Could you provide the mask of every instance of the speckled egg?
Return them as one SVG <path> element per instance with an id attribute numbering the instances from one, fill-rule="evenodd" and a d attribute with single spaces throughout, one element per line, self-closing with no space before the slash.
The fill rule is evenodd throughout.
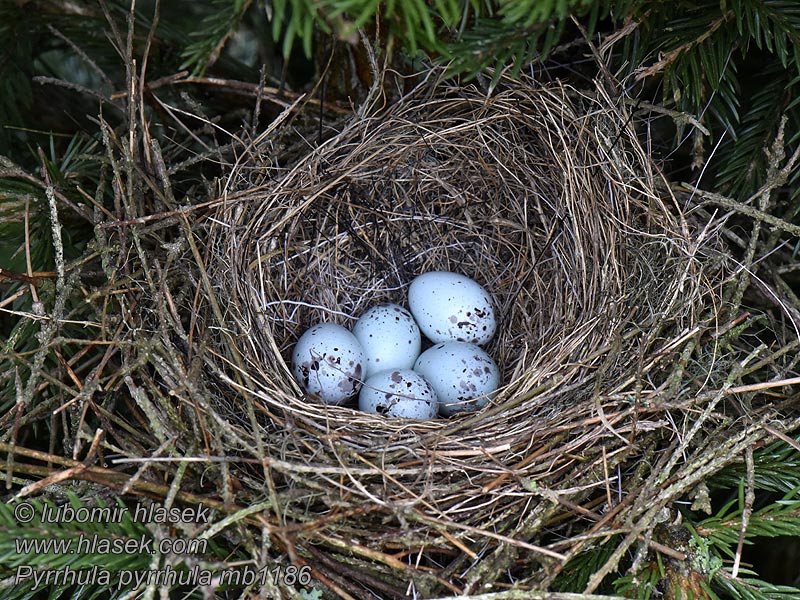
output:
<path id="1" fill-rule="evenodd" d="M 486 405 L 500 385 L 500 371 L 493 359 L 483 350 L 476 345 L 463 342 L 444 342 L 431 347 L 421 354 L 415 363 L 414 370 L 428 381 L 438 397 L 440 405 L 440 413 L 445 416 L 478 409 Z"/>
<path id="2" fill-rule="evenodd" d="M 439 404 L 436 394 L 431 386 L 422 376 L 410 369 L 393 369 L 376 373 L 365 382 L 359 394 L 359 408 L 363 411 L 387 416 L 422 420 L 435 418 L 439 411 Z"/>
<path id="3" fill-rule="evenodd" d="M 454 272 L 435 271 L 422 274 L 414 279 L 410 285 L 408 293 L 408 301 L 411 312 L 425 336 L 435 343 L 449 341 L 459 341 L 482 345 L 491 340 L 496 328 L 496 320 L 491 298 L 488 292 L 475 281 L 465 276 Z"/>
<path id="4" fill-rule="evenodd" d="M 357 392 L 361 385 L 365 360 L 363 349 L 354 335 L 344 327 L 329 322 L 313 326 L 304 333 L 297 342 L 292 355 L 294 376 L 308 394 L 317 394 L 322 401 L 328 404 L 340 404 Z"/>
<path id="5" fill-rule="evenodd" d="M 365 378 L 380 371 L 391 369 L 411 369 L 420 352 L 421 344 L 421 336 L 419 328 L 410 312 L 395 303 L 373 307 L 366 311 L 359 319 L 353 328 L 353 333 L 360 343 L 365 353 Z"/>

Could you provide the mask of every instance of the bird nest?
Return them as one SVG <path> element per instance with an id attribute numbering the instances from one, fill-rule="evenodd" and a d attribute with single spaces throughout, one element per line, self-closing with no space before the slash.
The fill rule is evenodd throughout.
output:
<path id="1" fill-rule="evenodd" d="M 591 592 L 632 546 L 648 539 L 664 507 L 702 483 L 702 478 L 731 461 L 747 438 L 729 421 L 708 420 L 725 396 L 732 365 L 709 349 L 724 318 L 719 301 L 726 274 L 713 230 L 687 220 L 639 143 L 627 112 L 598 89 L 590 93 L 555 84 L 503 80 L 490 94 L 477 88 L 425 84 L 388 107 L 375 99 L 316 146 L 288 127 L 288 111 L 265 135 L 243 147 L 209 227 L 208 283 L 218 324 L 208 368 L 219 386 L 218 427 L 232 457 L 239 500 L 262 505 L 261 521 L 272 558 L 312 567 L 313 578 L 338 597 L 422 597 L 556 586 L 570 560 L 604 536 L 614 540 L 586 586 Z M 503 372 L 500 392 L 481 411 L 419 423 L 358 412 L 354 403 L 330 407 L 306 395 L 292 376 L 290 358 L 294 343 L 311 324 L 333 322 L 349 327 L 371 305 L 388 302 L 405 304 L 411 279 L 433 269 L 455 271 L 475 279 L 494 295 L 498 332 L 486 348 Z M 724 459 L 716 461 L 701 430 L 713 421 Z M 299 159 L 286 159 L 300 143 L 309 149 Z M 686 435 L 677 444 L 678 422 Z"/>

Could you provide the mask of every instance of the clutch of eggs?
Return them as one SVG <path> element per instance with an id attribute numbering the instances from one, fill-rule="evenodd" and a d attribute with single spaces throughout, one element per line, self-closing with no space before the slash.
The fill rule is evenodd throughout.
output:
<path id="1" fill-rule="evenodd" d="M 324 323 L 313 326 L 300 337 L 293 352 L 293 374 L 306 392 L 317 396 L 326 404 L 341 404 L 359 392 L 358 403 L 361 410 L 387 416 L 415 419 L 432 419 L 438 413 L 447 416 L 480 408 L 490 400 L 500 383 L 500 371 L 490 356 L 478 346 L 488 343 L 497 329 L 491 295 L 475 281 L 458 273 L 437 271 L 423 274 L 414 279 L 409 288 L 409 311 L 395 303 L 371 307 L 358 319 L 351 332 L 338 324 Z M 435 344 L 420 355 L 422 334 Z"/>

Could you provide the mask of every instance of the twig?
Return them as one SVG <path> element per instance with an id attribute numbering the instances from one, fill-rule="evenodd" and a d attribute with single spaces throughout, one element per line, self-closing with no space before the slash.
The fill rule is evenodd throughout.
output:
<path id="1" fill-rule="evenodd" d="M 800 236 L 800 226 L 788 222 L 780 218 L 717 193 L 704 191 L 688 184 L 680 184 L 682 190 L 699 196 L 706 201 L 700 204 L 714 204 L 767 223 L 795 236 Z"/>
<path id="2" fill-rule="evenodd" d="M 176 74 L 154 80 L 147 84 L 145 89 L 151 91 L 164 86 L 192 84 L 222 87 L 243 92 L 253 96 L 260 96 L 271 102 L 285 108 L 293 107 L 295 103 L 291 101 L 303 97 L 308 104 L 320 106 L 329 111 L 344 115 L 351 114 L 352 109 L 338 106 L 332 103 L 324 103 L 303 93 L 296 93 L 280 89 L 275 87 L 256 84 L 236 80 L 213 77 L 189 76 L 185 70 Z M 120 91 L 111 95 L 112 99 L 126 96 L 127 92 Z"/>
<path id="3" fill-rule="evenodd" d="M 636 76 L 637 81 L 658 73 L 663 70 L 671 64 L 682 54 L 703 43 L 711 37 L 720 27 L 734 16 L 733 10 L 728 10 L 724 15 L 713 21 L 706 31 L 695 39 L 688 42 L 673 50 L 666 54 L 663 58 L 653 65 L 640 71 Z"/>
<path id="4" fill-rule="evenodd" d="M 683 112 L 669 109 L 665 107 L 647 102 L 630 98 L 624 97 L 623 100 L 626 105 L 633 106 L 642 111 L 649 111 L 662 114 L 671 118 L 675 123 L 682 124 L 690 124 L 703 134 L 707 136 L 711 135 L 710 131 L 699 121 L 693 115 Z"/>
<path id="5" fill-rule="evenodd" d="M 499 592 L 464 596 L 454 596 L 439 598 L 434 600 L 626 600 L 626 597 L 620 596 L 598 595 L 593 594 L 571 593 L 547 592 L 536 592 L 529 590 L 518 589 Z"/>
<path id="6" fill-rule="evenodd" d="M 25 247 L 26 265 L 28 273 L 28 277 L 32 279 L 29 287 L 33 300 L 35 303 L 39 302 L 39 299 L 35 283 L 35 279 L 33 279 L 33 273 L 31 257 L 30 234 L 30 199 L 26 198 L 25 205 L 24 221 L 25 241 Z"/>
<path id="7" fill-rule="evenodd" d="M 724 392 L 728 395 L 757 391 L 779 387 L 794 385 L 800 385 L 800 377 L 799 377 L 764 382 L 729 388 Z"/>
<path id="8" fill-rule="evenodd" d="M 743 547 L 746 536 L 747 527 L 752 513 L 755 496 L 754 490 L 755 486 L 754 461 L 752 447 L 748 447 L 745 451 L 746 472 L 745 495 L 740 527 L 739 535 L 731 576 L 735 579 L 738 575 Z"/>
<path id="9" fill-rule="evenodd" d="M 76 478 L 81 473 L 86 470 L 95 459 L 103 433 L 103 429 L 97 429 L 94 436 L 91 446 L 84 461 L 62 471 L 57 472 L 24 487 L 11 499 L 17 500 L 36 492 L 49 486 L 60 482 Z"/>
<path id="10" fill-rule="evenodd" d="M 519 540 L 515 539 L 483 529 L 451 521 L 443 522 L 434 519 L 417 510 L 416 515 L 423 522 L 440 526 L 452 527 L 478 535 L 488 537 L 503 542 L 512 546 L 531 551 L 564 562 L 566 559 L 565 555 Z"/>

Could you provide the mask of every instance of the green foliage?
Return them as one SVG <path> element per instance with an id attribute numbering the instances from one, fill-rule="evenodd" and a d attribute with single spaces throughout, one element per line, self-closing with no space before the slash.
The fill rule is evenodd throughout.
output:
<path id="1" fill-rule="evenodd" d="M 708 482 L 716 490 L 735 488 L 738 493 L 711 516 L 698 521 L 690 512 L 685 514 L 684 525 L 691 536 L 685 546 L 674 548 L 687 553 L 687 562 L 681 566 L 654 550 L 650 552 L 651 560 L 643 563 L 636 573 L 623 573 L 612 582 L 613 593 L 642 600 L 659 597 L 670 580 L 681 569 L 685 570 L 684 576 L 692 575 L 710 599 L 731 598 L 753 600 L 787 599 L 800 597 L 800 589 L 771 583 L 760 578 L 758 573 L 741 566 L 736 578 L 732 576 L 731 567 L 737 550 L 745 506 L 745 474 L 743 464 L 732 464 Z M 754 452 L 754 481 L 756 490 L 769 493 L 749 516 L 744 542 L 746 546 L 752 544 L 754 539 L 773 538 L 800 539 L 800 452 L 782 440 Z M 614 547 L 614 543 L 605 543 L 578 555 L 566 566 L 553 586 L 554 591 L 573 591 L 583 589 L 588 579 L 607 559 Z M 666 539 L 667 545 L 675 546 L 676 540 Z M 782 495 L 776 499 L 771 497 L 776 491 Z"/>
<path id="2" fill-rule="evenodd" d="M 458 40 L 448 46 L 445 56 L 450 60 L 449 66 L 452 73 L 476 73 L 489 68 L 493 69 L 495 84 L 503 72 L 506 65 L 510 65 L 512 74 L 516 74 L 523 66 L 532 62 L 542 55 L 547 55 L 564 33 L 565 21 L 560 19 L 551 24 L 536 24 L 520 29 L 515 28 L 511 29 L 501 21 L 490 18 L 479 18 L 473 27 L 463 33 Z"/>
<path id="3" fill-rule="evenodd" d="M 768 445 L 754 452 L 754 481 L 755 489 L 782 494 L 787 494 L 796 489 L 800 489 L 800 452 L 782 440 Z M 746 475 L 745 464 L 737 463 L 731 465 L 710 479 L 709 485 L 717 489 L 738 489 Z"/>
<path id="4" fill-rule="evenodd" d="M 646 564 L 638 573 L 625 575 L 617 579 L 614 583 L 614 590 L 616 594 L 622 595 L 628 598 L 635 598 L 638 600 L 650 600 L 651 598 L 658 597 L 658 588 L 660 581 L 664 578 L 665 574 L 663 563 L 660 556 L 656 555 L 656 560 Z"/>
<path id="5" fill-rule="evenodd" d="M 31 105 L 32 99 L 31 83 L 28 75 L 32 70 L 31 60 L 32 52 L 32 39 L 27 30 L 23 13 L 7 3 L 0 3 L 0 39 L 4 40 L 0 54 L 0 124 L 17 123 L 22 122 L 22 113 L 20 106 Z M 5 138 L 6 132 L 0 130 L 0 143 Z"/>
<path id="6" fill-rule="evenodd" d="M 745 506 L 745 467 L 741 464 L 732 464 L 710 480 L 709 485 L 716 490 L 735 489 L 739 492 L 711 516 L 693 524 L 694 535 L 706 540 L 710 551 L 719 558 L 726 559 L 727 567 L 718 571 L 712 579 L 713 589 L 722 597 L 752 600 L 786 600 L 800 596 L 800 589 L 788 586 L 775 585 L 760 578 L 758 573 L 741 566 L 737 577 L 732 577 L 731 566 L 738 546 Z M 754 508 L 748 519 L 744 542 L 745 546 L 752 544 L 755 538 L 800 538 L 800 452 L 785 442 L 779 441 L 754 452 L 753 471 L 754 489 L 758 492 Z M 773 497 L 776 493 L 781 494 L 777 499 Z"/>
<path id="7" fill-rule="evenodd" d="M 350 39 L 358 29 L 378 17 L 412 56 L 421 50 L 452 63 L 452 72 L 476 72 L 489 65 L 499 67 L 506 63 L 514 64 L 517 69 L 554 44 L 563 32 L 565 22 L 571 14 L 583 15 L 589 13 L 593 24 L 598 18 L 600 3 L 589 0 L 523 0 L 516 2 L 440 0 L 416 0 L 381 2 L 374 0 L 326 0 L 318 3 L 305 0 L 276 0 L 270 3 L 274 37 L 283 39 L 283 54 L 287 58 L 295 42 L 299 43 L 310 57 L 316 27 L 326 34 L 333 34 L 342 39 Z"/>
<path id="8" fill-rule="evenodd" d="M 496 10 L 490 10 L 477 15 L 472 26 L 459 31 L 446 47 L 443 58 L 448 61 L 451 72 L 473 75 L 490 67 L 495 71 L 495 82 L 506 66 L 511 67 L 511 73 L 515 74 L 527 64 L 547 56 L 562 39 L 570 16 L 586 19 L 587 31 L 590 36 L 594 32 L 599 18 L 607 16 L 609 7 L 605 2 L 589 0 L 560 0 L 545 2 L 529 0 L 517 3 L 500 2 Z"/>
<path id="9" fill-rule="evenodd" d="M 775 537 L 784 536 L 800 538 L 800 488 L 790 491 L 781 499 L 770 503 L 760 509 L 753 511 L 748 521 L 745 542 L 755 537 Z M 723 554 L 733 558 L 740 533 L 744 504 L 744 483 L 741 483 L 739 497 L 727 503 L 714 515 L 696 524 L 696 528 Z"/>
<path id="10" fill-rule="evenodd" d="M 195 75 L 202 74 L 211 62 L 217 59 L 222 48 L 239 26 L 244 16 L 251 4 L 251 0 L 213 0 L 204 7 L 208 11 L 202 17 L 195 30 L 188 35 L 193 41 L 186 46 L 182 53 L 184 61 L 179 68 L 190 68 Z"/>
<path id="11" fill-rule="evenodd" d="M 272 11 L 273 37 L 283 39 L 283 56 L 288 57 L 294 44 L 299 42 L 307 56 L 311 56 L 315 25 L 324 33 L 333 34 L 345 40 L 355 35 L 357 30 L 379 15 L 388 23 L 392 33 L 398 36 L 408 47 L 410 54 L 415 54 L 419 48 L 434 52 L 441 50 L 441 27 L 455 27 L 461 18 L 467 18 L 472 11 L 480 10 L 483 5 L 475 0 L 465 3 L 455 0 L 434 0 L 428 4 L 425 0 L 388 1 L 384 4 L 376 0 L 324 0 L 320 2 L 305 0 L 275 0 L 271 3 Z"/>
<path id="12" fill-rule="evenodd" d="M 132 509 L 119 498 L 114 498 L 109 505 L 101 499 L 87 500 L 66 489 L 63 503 L 57 504 L 48 498 L 27 498 L 21 501 L 0 505 L 0 596 L 5 600 L 19 600 L 46 593 L 49 599 L 117 598 L 132 592 L 143 582 L 147 583 L 150 572 L 156 578 L 168 568 L 165 561 L 156 569 L 153 560 L 159 553 L 158 539 L 145 523 L 135 520 Z M 189 555 L 193 566 L 200 560 L 207 573 L 213 573 L 214 566 L 230 556 L 227 550 L 211 541 L 204 546 L 195 546 L 188 549 L 206 549 L 207 556 Z M 176 571 L 189 568 L 183 555 L 170 556 L 169 567 Z M 202 598 L 202 594 L 195 589 L 181 597 Z M 182 535 L 174 533 L 167 539 L 167 548 Z M 88 581 L 88 585 L 74 585 L 72 581 L 80 581 L 79 576 Z M 72 513 L 62 512 L 65 507 L 72 507 Z M 31 520 L 21 519 L 19 515 L 32 516 Z M 31 570 L 39 574 L 38 583 Z M 52 579 L 46 581 L 49 572 Z"/>
<path id="13" fill-rule="evenodd" d="M 767 503 L 750 514 L 745 532 L 744 545 L 751 544 L 754 538 L 775 538 L 779 537 L 800 538 L 800 487 L 787 490 L 781 499 Z M 745 505 L 745 488 L 744 479 L 740 479 L 738 496 L 721 507 L 716 514 L 695 524 L 696 534 L 700 533 L 716 557 L 727 558 L 730 564 L 735 557 L 741 531 Z M 775 585 L 759 578 L 757 573 L 746 568 L 740 568 L 738 576 L 733 578 L 730 567 L 717 572 L 712 579 L 714 589 L 731 597 L 752 600 L 763 600 L 797 598 L 800 594 L 800 589 L 788 586 Z M 763 489 L 773 489 L 777 487 L 774 480 L 761 478 L 757 485 Z M 775 455 L 775 447 L 765 453 L 773 459 L 767 462 L 761 457 L 760 463 L 773 462 Z M 783 468 L 791 467 L 792 463 L 788 460 Z"/>
<path id="14" fill-rule="evenodd" d="M 614 542 L 610 540 L 605 543 L 595 545 L 574 557 L 561 571 L 552 586 L 552 591 L 567 592 L 584 589 L 589 579 L 608 559 L 615 549 Z"/>
<path id="15" fill-rule="evenodd" d="M 47 593 L 47 599 L 67 598 L 72 599 L 117 597 L 131 591 L 132 587 L 117 589 L 116 578 L 122 570 L 148 570 L 151 557 L 146 553 L 75 552 L 80 540 L 139 540 L 143 537 L 151 539 L 152 535 L 144 524 L 135 522 L 128 511 L 122 511 L 122 519 L 80 522 L 76 519 L 60 519 L 54 522 L 42 521 L 43 509 L 47 506 L 54 514 L 59 507 L 49 499 L 27 499 L 23 502 L 29 506 L 34 520 L 20 524 L 13 510 L 21 503 L 0 504 L 0 572 L 3 578 L 0 588 L 4 600 L 29 598 L 36 594 Z M 36 588 L 34 578 L 19 582 L 17 575 L 28 575 L 27 567 L 42 572 L 70 569 L 74 572 L 110 573 L 113 585 L 102 587 L 97 585 L 75 586 L 62 581 Z M 74 509 L 88 508 L 86 503 L 71 492 L 67 494 L 68 505 Z M 99 508 L 115 508 L 98 499 L 95 505 Z M 123 501 L 116 499 L 116 507 L 124 507 Z"/>
<path id="16" fill-rule="evenodd" d="M 4 2 L 0 4 L 0 87 L 0 155 L 13 155 L 21 163 L 25 154 L 26 167 L 39 162 L 38 157 L 29 149 L 34 139 L 41 144 L 39 136 L 58 135 L 66 131 L 73 132 L 76 125 L 84 124 L 86 117 L 81 112 L 91 102 L 89 93 L 81 97 L 77 90 L 90 92 L 95 83 L 96 69 L 116 63 L 119 56 L 100 51 L 109 45 L 103 34 L 105 19 L 98 7 L 92 6 L 76 11 L 74 5 L 56 6 L 48 4 L 48 10 L 30 10 L 26 3 Z M 65 79 L 74 89 L 58 88 L 37 78 Z M 69 39 L 80 39 L 82 56 L 70 44 Z M 71 108 L 68 125 L 59 121 L 67 107 Z M 97 83 L 110 93 L 111 87 L 109 80 Z M 93 56 L 94 64 L 87 62 L 89 56 Z M 57 144 L 59 155 L 63 149 Z"/>
<path id="17" fill-rule="evenodd" d="M 595 43 L 627 24 L 633 24 L 607 55 L 613 71 L 631 83 L 660 86 L 663 100 L 678 110 L 700 117 L 713 134 L 706 142 L 705 153 L 715 147 L 706 177 L 713 177 L 719 192 L 745 198 L 765 182 L 764 144 L 774 137 L 783 114 L 789 115 L 789 139 L 792 149 L 800 140 L 800 105 L 796 88 L 800 74 L 800 13 L 792 0 L 716 0 L 665 2 L 658 0 L 522 0 L 515 2 L 492 0 L 411 0 L 406 2 L 369 0 L 215 0 L 209 3 L 182 6 L 181 21 L 167 4 L 157 30 L 159 42 L 180 45 L 181 67 L 200 75 L 215 62 L 246 19 L 267 19 L 284 60 L 298 46 L 311 58 L 315 41 L 322 34 L 354 42 L 358 28 L 379 20 L 381 29 L 410 57 L 422 51 L 431 59 L 448 63 L 453 74 L 473 75 L 492 67 L 496 79 L 507 66 L 514 72 L 549 53 L 568 35 L 574 38 L 584 35 L 571 25 L 571 17 L 578 18 Z M 19 42 L 6 46 L 0 66 L 0 122 L 23 122 L 21 107 L 31 104 L 31 75 L 48 48 L 66 48 L 63 40 L 50 34 L 44 21 L 37 23 L 16 6 L 5 5 L 0 10 L 0 36 Z M 141 9 L 135 16 L 142 33 L 154 25 L 154 16 Z M 103 15 L 96 10 L 82 17 L 98 21 L 90 30 L 101 30 Z M 61 15 L 60 26 L 69 37 L 74 15 Z M 124 3 L 110 3 L 113 15 L 124 15 Z M 102 41 L 83 36 L 81 46 L 94 45 Z M 800 206 L 793 204 L 788 214 L 794 218 Z M 169 53 L 152 55 L 151 62 Z"/>
<path id="18" fill-rule="evenodd" d="M 718 191 L 738 197 L 747 197 L 763 184 L 766 172 L 764 148 L 774 139 L 781 117 L 787 113 L 791 123 L 791 143 L 795 145 L 800 127 L 800 110 L 795 99 L 800 67 L 800 15 L 794 1 L 734 0 L 722 3 L 710 0 L 703 2 L 635 2 L 628 6 L 629 14 L 614 14 L 618 24 L 621 17 L 631 17 L 640 25 L 625 39 L 616 56 L 619 67 L 630 76 L 648 80 L 660 78 L 664 103 L 675 105 L 678 110 L 701 117 L 713 133 L 709 143 L 721 142 L 710 165 Z"/>
<path id="19" fill-rule="evenodd" d="M 729 577 L 717 577 L 714 582 L 720 594 L 715 596 L 714 600 L 718 598 L 735 598 L 741 600 L 797 600 L 800 589 L 789 586 L 771 584 L 754 577 L 740 577 L 735 578 Z M 746 575 L 754 573 L 746 569 L 741 569 L 740 573 Z"/>
<path id="20" fill-rule="evenodd" d="M 32 175 L 7 158 L 0 156 L 0 169 L 5 177 L 0 177 L 0 268 L 26 274 L 29 261 L 32 272 L 53 272 L 55 268 L 53 233 L 45 179 Z M 30 151 L 30 162 L 39 162 L 46 171 L 51 184 L 65 198 L 77 205 L 85 201 L 78 189 L 92 189 L 97 185 L 98 175 L 104 159 L 98 141 L 81 133 L 66 140 L 50 135 L 48 149 L 40 154 Z M 29 356 L 39 347 L 40 341 L 36 334 L 42 323 L 32 319 L 0 319 L 0 333 L 4 341 L 0 349 L 0 410 L 8 410 L 15 401 L 15 369 L 10 369 L 7 360 L 14 356 Z M 60 213 L 63 248 L 66 262 L 76 259 L 86 251 L 92 232 L 82 219 L 68 209 Z M 46 277 L 39 280 L 37 291 L 39 301 L 47 308 L 52 306 L 55 292 L 51 279 Z M 12 303 L 10 308 L 16 311 L 30 312 L 34 307 L 31 294 L 23 294 Z M 17 291 L 23 292 L 28 289 L 27 283 L 13 281 L 4 286 L 4 296 L 13 297 Z M 80 336 L 80 326 L 65 323 L 62 332 L 67 337 L 74 331 Z M 15 363 L 23 380 L 29 372 L 28 364 Z M 71 321 L 87 308 L 74 300 L 69 308 L 78 310 Z M 67 359 L 80 349 L 64 347 L 61 355 Z"/>
<path id="21" fill-rule="evenodd" d="M 789 0 L 730 0 L 730 10 L 735 18 L 738 32 L 745 38 L 744 42 L 745 50 L 750 42 L 755 43 L 759 49 L 765 49 L 778 58 L 783 66 L 788 68 L 791 61 L 795 70 L 800 68 L 800 12 L 795 1 Z"/>
<path id="22" fill-rule="evenodd" d="M 790 73 L 777 63 L 770 63 L 764 72 L 752 74 L 755 92 L 747 99 L 748 105 L 735 127 L 732 124 L 729 130 L 731 134 L 723 141 L 720 147 L 721 154 L 727 157 L 726 163 L 720 167 L 717 180 L 720 187 L 727 190 L 734 195 L 742 195 L 757 188 L 764 183 L 767 169 L 766 158 L 763 148 L 768 147 L 776 135 L 781 116 L 789 109 L 795 97 L 797 77 L 791 77 Z"/>
<path id="23" fill-rule="evenodd" d="M 766 168 L 762 147 L 773 139 L 783 114 L 790 116 L 790 144 L 796 144 L 800 135 L 800 104 L 796 101 L 800 62 L 800 13 L 792 0 L 716 0 L 665 2 L 658 0 L 521 0 L 517 2 L 494 1 L 422 0 L 379 2 L 375 0 L 274 0 L 265 4 L 274 39 L 279 42 L 285 59 L 297 45 L 310 57 L 315 39 L 322 34 L 353 41 L 357 29 L 379 18 L 382 28 L 412 57 L 422 51 L 431 59 L 447 63 L 451 73 L 472 76 L 491 67 L 496 80 L 507 67 L 513 73 L 551 52 L 569 32 L 572 37 L 584 35 L 569 24 L 572 17 L 579 18 L 589 37 L 602 30 L 613 32 L 628 24 L 635 24 L 613 47 L 609 55 L 611 70 L 632 84 L 660 86 L 663 101 L 677 110 L 698 116 L 712 132 L 705 151 L 716 146 L 707 175 L 714 178 L 719 191 L 738 197 L 749 196 L 764 183 Z M 198 41 L 185 48 L 186 64 L 201 72 L 242 20 L 249 3 L 242 0 L 214 0 L 215 11 L 205 17 Z M 676 141 L 685 133 L 679 128 Z M 793 216 L 800 209 L 792 205 Z"/>
<path id="24" fill-rule="evenodd" d="M 760 578 L 756 572 L 740 566 L 736 578 L 730 569 L 737 550 L 745 505 L 744 496 L 744 483 L 739 486 L 739 497 L 726 504 L 714 515 L 694 524 L 688 514 L 684 524 L 691 536 L 686 543 L 675 548 L 686 553 L 687 560 L 680 563 L 669 557 L 663 557 L 655 550 L 651 552 L 652 560 L 643 564 L 636 573 L 625 574 L 614 581 L 614 591 L 627 597 L 645 600 L 660 596 L 666 588 L 673 589 L 677 588 L 688 592 L 702 590 L 704 597 L 716 600 L 726 597 L 751 600 L 764 600 L 798 598 L 800 589 L 770 583 Z M 768 504 L 750 514 L 745 537 L 745 544 L 751 543 L 754 538 L 787 536 L 800 539 L 800 489 L 792 489 L 780 500 Z M 579 580 L 575 589 L 579 589 L 583 582 Z"/>

